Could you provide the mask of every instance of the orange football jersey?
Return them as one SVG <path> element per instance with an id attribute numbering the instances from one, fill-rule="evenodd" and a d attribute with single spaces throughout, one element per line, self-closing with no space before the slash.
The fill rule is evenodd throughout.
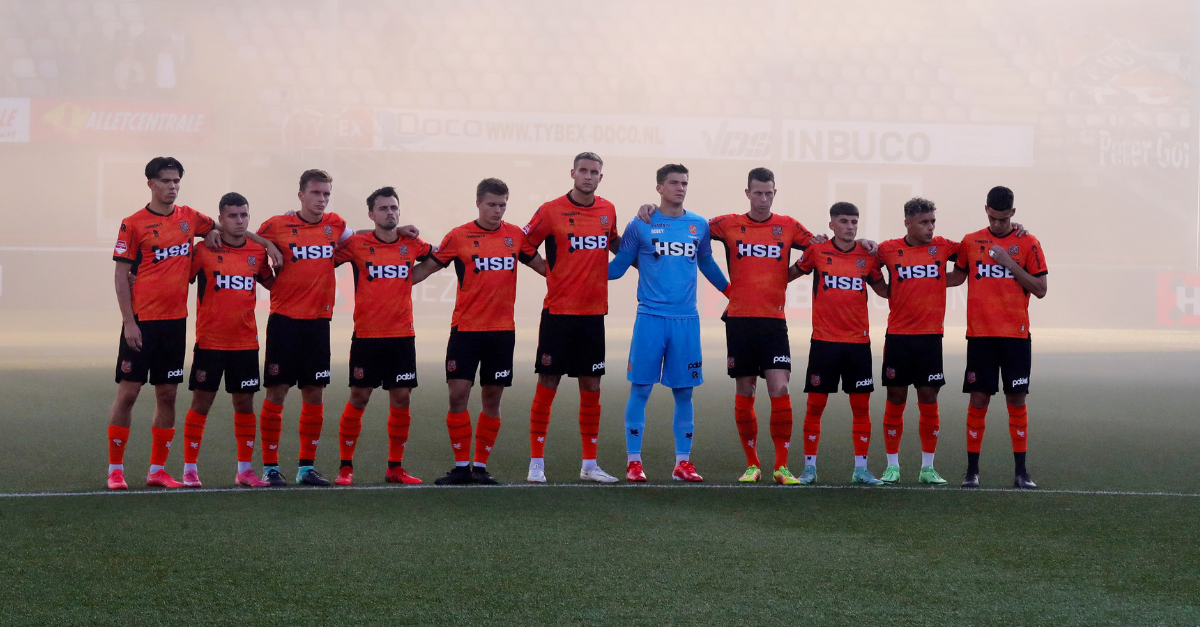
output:
<path id="1" fill-rule="evenodd" d="M 812 314 L 813 340 L 848 343 L 869 343 L 868 301 L 867 286 L 883 280 L 877 257 L 868 253 L 858 242 L 848 253 L 839 250 L 832 239 L 824 243 L 811 246 L 804 252 L 799 268 L 805 273 L 814 272 Z"/>
<path id="2" fill-rule="evenodd" d="M 334 256 L 335 247 L 346 228 L 346 223 L 339 215 L 326 211 L 318 223 L 310 224 L 297 215 L 280 215 L 271 217 L 260 226 L 258 234 L 276 245 L 283 254 L 284 262 L 277 270 L 277 279 L 271 290 L 271 312 L 295 319 L 328 319 L 332 317 L 336 291 Z"/>
<path id="3" fill-rule="evenodd" d="M 568 194 L 541 205 L 524 230 L 530 244 L 535 248 L 545 243 L 545 258 L 548 264 L 547 289 L 544 306 L 552 314 L 591 315 L 605 315 L 608 309 L 608 284 L 607 271 L 609 243 L 617 233 L 615 208 L 611 202 L 597 196 L 591 206 L 578 205 Z"/>
<path id="4" fill-rule="evenodd" d="M 213 227 L 212 219 L 186 206 L 175 205 L 170 215 L 159 215 L 145 207 L 122 221 L 114 250 L 113 260 L 132 263 L 131 271 L 138 277 L 132 288 L 132 305 L 135 316 L 140 320 L 163 320 L 187 318 L 187 296 L 193 237 L 206 235 Z"/>
<path id="5" fill-rule="evenodd" d="M 755 222 L 746 214 L 730 214 L 717 217 L 710 221 L 711 238 L 724 244 L 731 286 L 727 293 L 729 301 L 726 311 L 728 317 L 763 317 L 783 319 L 791 249 L 803 250 L 811 244 L 813 234 L 793 218 L 774 213 L 766 222 Z"/>
<path id="6" fill-rule="evenodd" d="M 1002 337 L 1025 338 L 1030 337 L 1028 308 L 1030 294 L 1017 281 L 1011 271 L 995 262 L 988 253 L 993 245 L 1000 245 L 1023 268 L 1035 277 L 1049 274 L 1040 241 L 1031 235 L 1016 237 L 1015 230 L 1004 237 L 997 237 L 986 228 L 963 237 L 956 263 L 958 269 L 967 273 L 968 298 L 967 307 L 967 337 Z"/>
<path id="7" fill-rule="evenodd" d="M 530 261 L 537 253 L 536 249 L 528 242 L 522 230 L 514 225 L 504 222 L 495 230 L 489 232 L 474 221 L 451 230 L 438 248 L 431 255 L 443 267 L 454 264 L 458 279 L 455 307 L 452 318 L 452 328 L 463 331 L 515 330 L 514 310 L 518 262 Z"/>
<path id="8" fill-rule="evenodd" d="M 953 262 L 957 257 L 959 243 L 937 236 L 927 245 L 910 246 L 904 238 L 892 239 L 879 244 L 877 257 L 881 265 L 888 271 L 890 288 L 889 301 L 888 334 L 904 335 L 943 334 L 947 292 L 947 261 Z"/>
<path id="9" fill-rule="evenodd" d="M 335 263 L 351 262 L 355 288 L 354 335 L 359 338 L 414 337 L 411 271 L 414 265 L 427 257 L 432 249 L 431 245 L 418 238 L 401 237 L 393 242 L 383 242 L 372 232 L 353 236 L 335 251 Z"/>
<path id="10" fill-rule="evenodd" d="M 196 334 L 198 347 L 202 349 L 225 350 L 255 350 L 259 348 L 255 315 L 256 295 L 256 283 L 271 276 L 265 248 L 247 240 L 242 246 L 234 248 L 223 243 L 221 247 L 210 250 L 204 242 L 197 244 L 191 264 L 191 277 L 197 284 L 197 311 Z"/>

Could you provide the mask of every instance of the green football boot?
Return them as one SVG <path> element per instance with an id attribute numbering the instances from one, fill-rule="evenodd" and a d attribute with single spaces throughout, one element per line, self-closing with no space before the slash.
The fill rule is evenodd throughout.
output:
<path id="1" fill-rule="evenodd" d="M 898 483 L 900 478 L 900 467 L 897 465 L 888 465 L 885 470 L 884 474 L 879 479 L 882 483 L 890 485 L 893 484 Z"/>
<path id="2" fill-rule="evenodd" d="M 921 468 L 918 482 L 923 484 L 940 485 L 944 485 L 948 482 L 938 474 L 932 465 L 930 466 L 925 466 Z"/>
<path id="3" fill-rule="evenodd" d="M 865 466 L 860 467 L 856 467 L 851 480 L 851 484 L 861 484 L 873 486 L 883 485 L 883 482 L 873 476 Z"/>
<path id="4" fill-rule="evenodd" d="M 738 480 L 739 482 L 746 483 L 758 482 L 761 477 L 761 471 L 759 467 L 755 465 L 750 465 Z"/>
<path id="5" fill-rule="evenodd" d="M 806 465 L 803 470 L 801 476 L 797 479 L 801 485 L 808 485 L 815 484 L 817 480 L 817 471 L 815 465 Z"/>
<path id="6" fill-rule="evenodd" d="M 783 485 L 801 485 L 801 480 L 794 477 L 790 471 L 785 467 L 781 467 L 773 472 L 773 476 L 775 483 Z"/>

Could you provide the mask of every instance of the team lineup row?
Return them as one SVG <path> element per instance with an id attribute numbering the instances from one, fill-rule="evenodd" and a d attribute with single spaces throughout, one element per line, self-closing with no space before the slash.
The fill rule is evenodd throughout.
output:
<path id="1" fill-rule="evenodd" d="M 967 283 L 967 467 L 963 487 L 979 486 L 978 463 L 989 399 L 1003 388 L 1008 411 L 1016 488 L 1035 488 L 1026 466 L 1030 363 L 1029 296 L 1045 297 L 1047 268 L 1040 242 L 1013 221 L 1013 192 L 1002 186 L 989 191 L 984 209 L 989 225 L 957 242 L 935 235 L 936 207 L 918 197 L 904 204 L 905 237 L 878 243 L 857 239 L 858 208 L 842 201 L 830 207 L 830 236 L 814 235 L 795 219 L 771 212 L 777 188 L 771 170 L 751 169 L 746 190 L 750 211 L 706 219 L 684 209 L 689 171 L 674 163 L 657 170 L 658 204 L 646 204 L 619 234 L 615 206 L 597 195 L 604 163 L 595 153 L 580 153 L 572 163 L 570 192 L 541 206 L 523 229 L 503 221 L 509 190 L 500 179 L 484 179 L 476 188 L 478 219 L 451 230 L 436 248 L 420 238 L 416 227 L 400 226 L 398 194 L 386 186 L 365 200 L 374 229 L 356 232 L 328 208 L 333 180 L 324 170 L 308 170 L 299 177 L 299 210 L 271 217 L 250 233 L 249 201 L 235 192 L 220 198 L 217 220 L 176 203 L 184 168 L 175 158 L 157 157 L 145 166 L 151 202 L 122 222 L 114 251 L 114 284 L 124 324 L 115 373 L 119 389 L 110 415 L 108 488 L 127 489 L 123 463 L 134 403 L 146 381 L 154 386 L 156 400 L 147 486 L 200 487 L 198 460 L 206 419 L 223 378 L 233 403 L 239 486 L 287 486 L 278 466 L 283 406 L 290 388 L 300 388 L 298 484 L 331 485 L 313 466 L 324 423 L 323 390 L 330 382 L 330 327 L 337 265 L 351 264 L 355 289 L 354 328 L 349 358 L 350 397 L 338 422 L 339 485 L 352 485 L 354 453 L 371 392 L 380 386 L 389 393 L 387 482 L 421 483 L 402 466 L 411 420 L 410 395 L 417 382 L 411 290 L 414 284 L 453 264 L 458 280 L 445 366 L 450 401 L 446 419 L 455 465 L 437 484 L 497 483 L 486 467 L 501 423 L 501 397 L 512 382 L 516 283 L 519 263 L 546 277 L 547 285 L 535 363 L 538 381 L 530 413 L 530 482 L 545 483 L 544 447 L 554 399 L 563 375 L 578 379 L 582 481 L 618 482 L 596 464 L 609 283 L 638 268 L 638 308 L 626 369 L 632 388 L 624 411 L 628 482 L 646 482 L 641 456 L 647 403 L 655 382 L 672 389 L 677 481 L 703 481 L 690 458 L 694 430 L 692 389 L 704 382 L 696 293 L 698 272 L 726 296 L 727 372 L 735 381 L 734 417 L 747 464 L 742 483 L 761 480 L 754 396 L 761 377 L 771 398 L 772 479 L 785 486 L 815 483 L 821 418 L 830 393 L 847 392 L 853 416 L 854 484 L 896 484 L 908 386 L 916 387 L 922 456 L 918 482 L 945 485 L 933 465 L 940 425 L 938 391 L 944 383 L 942 340 L 947 288 Z M 792 362 L 783 302 L 788 281 L 812 273 L 812 335 L 805 381 L 804 469 L 797 478 L 787 467 L 794 411 L 788 390 Z M 866 467 L 872 430 L 868 397 L 874 390 L 866 289 L 888 299 L 890 310 L 880 377 L 888 395 L 883 422 L 887 467 L 878 479 Z M 184 420 L 184 480 L 176 481 L 164 468 L 174 436 L 176 389 L 184 377 L 188 282 L 197 282 L 196 341 L 189 380 L 193 400 Z M 255 286 L 271 291 L 264 364 L 260 378 Z M 474 428 L 467 404 L 478 373 L 482 407 Z M 729 279 L 713 259 L 712 241 L 724 244 Z M 263 466 L 261 478 L 251 467 L 257 440 Z M 267 390 L 257 417 L 253 397 L 263 386 Z"/>

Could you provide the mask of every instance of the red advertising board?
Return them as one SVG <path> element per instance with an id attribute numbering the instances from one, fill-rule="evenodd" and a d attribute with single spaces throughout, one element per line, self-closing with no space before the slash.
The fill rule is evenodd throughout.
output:
<path id="1" fill-rule="evenodd" d="M 1161 325 L 1180 326 L 1178 325 L 1195 326 L 1200 325 L 1200 274 L 1159 274 L 1157 278 L 1157 311 L 1156 322 Z"/>
<path id="2" fill-rule="evenodd" d="M 186 103 L 157 102 L 44 100 L 33 100 L 31 120 L 32 142 L 98 143 L 107 144 L 195 144 L 208 132 L 211 125 L 211 115 L 207 107 Z"/>

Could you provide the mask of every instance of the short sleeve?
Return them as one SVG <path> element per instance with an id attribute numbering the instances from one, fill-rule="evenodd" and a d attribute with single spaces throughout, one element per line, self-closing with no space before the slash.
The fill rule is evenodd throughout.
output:
<path id="1" fill-rule="evenodd" d="M 817 256 L 816 251 L 811 247 L 804 250 L 800 260 L 796 265 L 805 274 L 812 272 L 815 268 L 815 259 Z"/>
<path id="2" fill-rule="evenodd" d="M 196 225 L 193 231 L 196 236 L 203 237 L 213 230 L 215 224 L 212 218 L 198 211 L 189 208 L 196 223 Z"/>
<path id="3" fill-rule="evenodd" d="M 794 222 L 795 231 L 791 245 L 793 249 L 803 250 L 810 246 L 814 235 L 804 227 L 799 221 Z"/>
<path id="4" fill-rule="evenodd" d="M 522 230 L 530 244 L 536 248 L 549 236 L 550 222 L 547 218 L 547 214 L 546 205 L 542 205 L 535 213 L 529 222 Z"/>
<path id="5" fill-rule="evenodd" d="M 334 258 L 335 265 L 339 265 L 353 260 L 354 254 L 352 248 L 355 245 L 351 242 L 346 242 L 344 245 L 340 246 L 335 249 Z"/>
<path id="6" fill-rule="evenodd" d="M 947 255 L 947 261 L 954 262 L 957 260 L 961 247 L 961 243 L 950 240 L 945 240 L 945 244 L 948 250 Z"/>
<path id="7" fill-rule="evenodd" d="M 878 260 L 878 256 L 873 256 L 868 262 L 870 269 L 865 279 L 867 283 L 873 285 L 883 281 L 881 266 Z"/>
<path id="8" fill-rule="evenodd" d="M 518 246 L 518 258 L 522 263 L 526 263 L 532 260 L 538 253 L 537 248 L 533 246 L 523 232 L 515 232 L 514 235 L 519 241 Z"/>
<path id="9" fill-rule="evenodd" d="M 608 224 L 609 229 L 608 230 L 610 237 L 619 235 L 616 224 L 616 214 L 615 209 L 610 209 L 607 214 L 607 217 L 609 221 Z"/>
<path id="10" fill-rule="evenodd" d="M 956 269 L 962 272 L 966 272 L 968 268 L 968 261 L 966 252 L 962 243 L 959 243 L 955 252 L 954 264 Z"/>
<path id="11" fill-rule="evenodd" d="M 431 256 L 437 263 L 443 267 L 448 266 L 453 259 L 457 256 L 457 252 L 455 232 L 451 230 L 445 237 L 439 246 L 431 252 Z"/>
<path id="12" fill-rule="evenodd" d="M 1034 238 L 1025 255 L 1023 266 L 1030 274 L 1036 277 L 1048 274 L 1048 270 L 1042 246 L 1038 240 Z"/>
<path id="13" fill-rule="evenodd" d="M 256 262 L 258 267 L 258 271 L 256 274 L 260 282 L 270 278 L 272 274 L 271 268 L 266 255 L 265 247 L 262 251 L 262 255 Z"/>
<path id="14" fill-rule="evenodd" d="M 191 263 L 189 275 L 189 281 L 193 281 L 198 273 L 200 273 L 203 267 L 203 262 L 202 257 L 207 249 L 206 247 L 202 249 L 201 246 L 197 246 L 191 258 Z"/>
<path id="15" fill-rule="evenodd" d="M 726 221 L 724 217 L 717 217 L 709 222 L 710 238 L 718 241 L 725 242 L 725 233 L 724 222 Z"/>
<path id="16" fill-rule="evenodd" d="M 113 257 L 114 261 L 123 261 L 132 263 L 136 261 L 139 245 L 136 227 L 127 219 L 120 224 L 118 237 L 114 246 L 114 252 Z"/>
<path id="17" fill-rule="evenodd" d="M 433 249 L 432 245 L 418 238 L 417 237 L 416 242 L 417 253 L 416 257 L 418 261 L 423 261 L 432 254 Z"/>
<path id="18" fill-rule="evenodd" d="M 256 233 L 261 237 L 270 241 L 273 241 L 273 219 L 268 219 L 262 223 Z"/>

